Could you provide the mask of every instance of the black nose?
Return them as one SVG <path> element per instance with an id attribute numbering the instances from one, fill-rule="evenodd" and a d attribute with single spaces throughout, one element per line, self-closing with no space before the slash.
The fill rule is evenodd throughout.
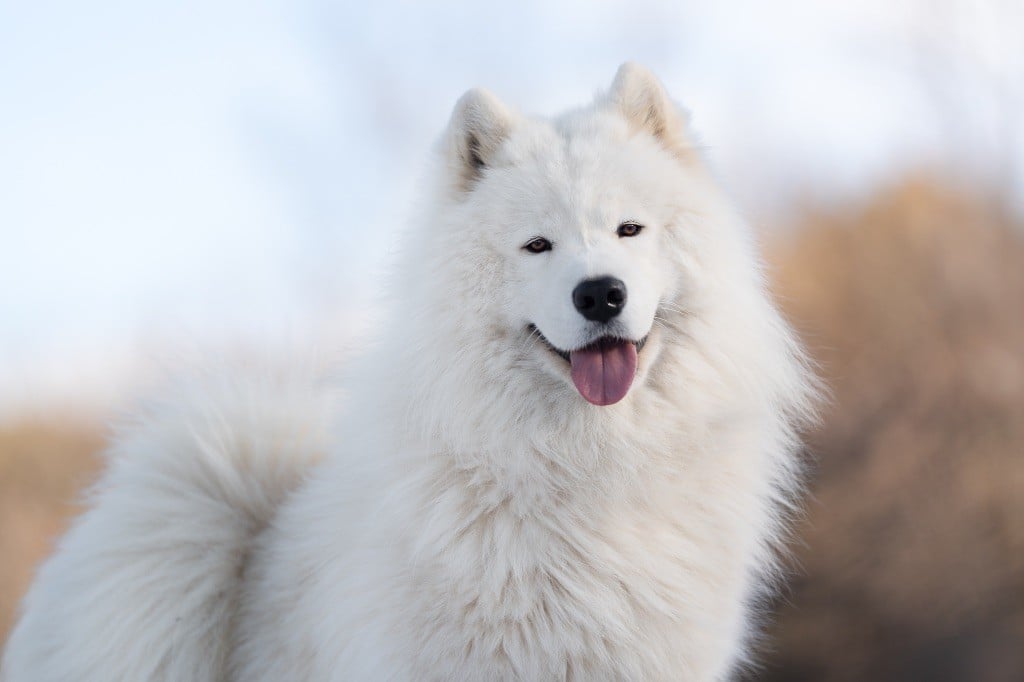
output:
<path id="1" fill-rule="evenodd" d="M 583 281 L 577 285 L 572 294 L 574 306 L 587 320 L 606 322 L 619 314 L 625 306 L 627 299 L 627 292 L 625 283 L 618 279 L 611 277 L 602 277 Z"/>

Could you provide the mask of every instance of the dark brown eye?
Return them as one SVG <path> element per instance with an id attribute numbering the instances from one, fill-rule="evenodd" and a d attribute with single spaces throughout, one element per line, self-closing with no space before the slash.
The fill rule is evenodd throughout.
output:
<path id="1" fill-rule="evenodd" d="M 542 237 L 536 237 L 525 244 L 522 248 L 530 253 L 538 254 L 552 249 L 552 243 L 548 240 Z"/>
<path id="2" fill-rule="evenodd" d="M 618 237 L 633 237 L 640 233 L 644 226 L 634 222 L 625 222 L 620 224 L 617 230 Z"/>

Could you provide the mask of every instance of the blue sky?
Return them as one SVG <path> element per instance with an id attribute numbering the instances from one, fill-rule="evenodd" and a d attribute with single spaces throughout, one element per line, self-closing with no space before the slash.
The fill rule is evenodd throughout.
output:
<path id="1" fill-rule="evenodd" d="M 314 1 L 251 3 L 214 0 L 205 2 L 145 3 L 0 2 L 0 387 L 0 410 L 57 398 L 97 396 L 149 356 L 184 346 L 274 342 L 310 334 L 323 325 L 338 329 L 370 303 L 397 227 L 402 224 L 427 152 L 458 96 L 470 86 L 485 85 L 516 107 L 543 114 L 584 102 L 608 83 L 620 61 L 635 58 L 654 69 L 687 107 L 723 178 L 755 221 L 771 224 L 793 196 L 854 194 L 923 162 L 958 167 L 964 176 L 1004 179 L 1024 165 L 1024 138 L 1007 112 L 1024 113 L 1021 9 L 1011 2 L 965 3 L 803 1 L 691 3 L 651 2 L 523 2 L 494 9 L 481 3 L 333 3 Z"/>

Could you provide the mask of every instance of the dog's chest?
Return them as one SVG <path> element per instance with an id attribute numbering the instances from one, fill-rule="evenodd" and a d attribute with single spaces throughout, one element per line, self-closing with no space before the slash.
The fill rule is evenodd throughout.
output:
<path id="1" fill-rule="evenodd" d="M 448 545 L 417 572 L 415 589 L 424 625 L 420 632 L 420 651 L 448 651 L 441 673 L 458 677 L 487 670 L 496 678 L 545 679 L 648 678 L 683 665 L 683 633 L 699 614 L 693 613 L 694 594 L 707 591 L 693 584 L 700 571 L 688 564 L 685 549 L 691 543 L 675 519 L 625 510 L 599 520 L 553 514 L 526 519 L 511 514 L 493 513 L 465 526 L 450 536 Z"/>

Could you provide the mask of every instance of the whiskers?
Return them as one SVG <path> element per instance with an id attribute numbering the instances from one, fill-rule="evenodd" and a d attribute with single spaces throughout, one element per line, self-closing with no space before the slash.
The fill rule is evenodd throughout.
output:
<path id="1" fill-rule="evenodd" d="M 681 325 L 681 323 L 692 316 L 693 312 L 676 303 L 670 302 L 662 302 L 657 309 L 653 319 L 660 326 L 667 329 L 678 329 Z"/>
<path id="2" fill-rule="evenodd" d="M 534 352 L 537 346 L 541 346 L 546 350 L 559 356 L 568 362 L 569 358 L 568 352 L 562 351 L 551 344 L 534 324 L 528 325 L 529 334 L 523 340 L 519 347 L 519 349 L 524 355 L 529 352 Z"/>
<path id="3" fill-rule="evenodd" d="M 529 334 L 521 340 L 517 350 L 523 353 L 532 352 L 543 343 L 543 337 L 535 325 L 528 325 Z"/>

